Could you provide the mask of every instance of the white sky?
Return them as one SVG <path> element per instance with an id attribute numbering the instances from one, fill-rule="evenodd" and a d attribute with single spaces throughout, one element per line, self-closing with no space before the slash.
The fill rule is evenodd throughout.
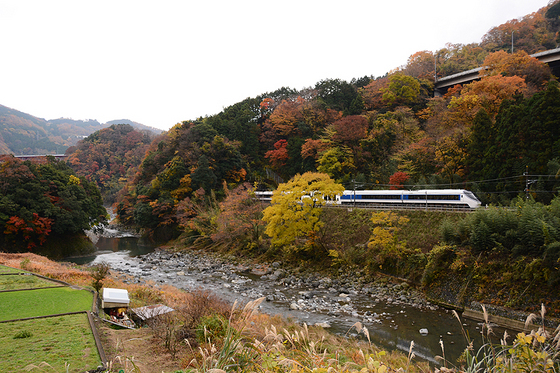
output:
<path id="1" fill-rule="evenodd" d="M 42 118 L 96 119 L 103 123 L 114 119 L 127 119 L 166 130 L 181 121 L 219 113 L 222 109 L 238 102 L 285 86 L 296 89 L 314 86 L 319 80 L 340 78 L 348 81 L 367 75 L 379 76 L 406 63 L 409 56 L 418 51 L 441 49 L 447 43 L 463 43 L 480 42 L 483 35 L 494 26 L 531 13 L 548 4 L 548 0 L 345 0 L 290 0 L 270 1 L 222 0 L 163 0 L 159 1 L 97 0 L 0 0 L 0 104 Z"/>

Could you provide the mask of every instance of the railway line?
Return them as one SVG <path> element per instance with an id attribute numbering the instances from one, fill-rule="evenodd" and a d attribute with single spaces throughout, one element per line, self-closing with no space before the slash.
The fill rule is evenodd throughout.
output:
<path id="1" fill-rule="evenodd" d="M 461 212 L 472 211 L 481 206 L 481 203 L 473 193 L 467 190 L 461 189 L 435 189 L 431 190 L 418 190 L 414 191 L 398 190 L 346 190 L 334 199 L 320 204 L 330 208 L 362 208 L 384 210 L 419 210 L 442 211 L 452 211 Z M 255 195 L 260 201 L 271 202 L 273 195 L 273 191 L 256 191 Z M 313 191 L 304 195 L 302 198 L 315 198 Z"/>

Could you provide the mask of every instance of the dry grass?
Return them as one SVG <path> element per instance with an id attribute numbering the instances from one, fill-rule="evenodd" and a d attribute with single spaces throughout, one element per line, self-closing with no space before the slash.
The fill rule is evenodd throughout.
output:
<path id="1" fill-rule="evenodd" d="M 103 281 L 105 286 L 124 288 L 129 291 L 132 307 L 157 303 L 163 303 L 177 310 L 172 320 L 158 330 L 152 328 L 150 335 L 141 335 L 142 341 L 136 347 L 124 354 L 120 347 L 125 340 L 130 345 L 137 338 L 128 332 L 124 335 L 106 330 L 102 332 L 106 349 L 114 352 L 110 355 L 114 366 L 129 372 L 137 371 L 140 363 L 143 373 L 156 372 L 158 368 L 148 362 L 167 361 L 167 370 L 172 366 L 180 366 L 187 372 L 229 371 L 235 369 L 242 371 L 279 372 L 287 371 L 304 372 L 312 371 L 333 373 L 357 371 L 370 372 L 396 371 L 411 372 L 425 372 L 430 370 L 427 364 L 413 361 L 413 354 L 406 355 L 398 352 L 386 353 L 370 343 L 333 335 L 319 327 L 301 326 L 277 316 L 269 316 L 258 312 L 258 307 L 262 299 L 250 302 L 243 306 L 231 306 L 211 294 L 202 291 L 187 293 L 171 286 L 127 284 L 110 273 Z M 0 254 L 0 264 L 18 268 L 22 263 L 27 270 L 84 287 L 90 287 L 92 278 L 89 271 L 73 265 L 53 262 L 43 257 L 32 254 Z M 203 316 L 218 314 L 228 319 L 226 336 L 215 343 L 197 344 L 194 331 Z M 360 325 L 355 325 L 356 330 L 367 336 L 367 329 Z M 177 338 L 174 342 L 169 338 Z"/>

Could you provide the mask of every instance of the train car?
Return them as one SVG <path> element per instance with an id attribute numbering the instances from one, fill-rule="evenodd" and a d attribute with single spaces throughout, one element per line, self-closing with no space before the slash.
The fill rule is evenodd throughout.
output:
<path id="1" fill-rule="evenodd" d="M 255 191 L 255 197 L 259 200 L 267 202 L 271 202 L 273 191 Z"/>
<path id="2" fill-rule="evenodd" d="M 368 206 L 388 206 L 392 205 L 404 207 L 424 207 L 428 208 L 441 207 L 455 207 L 475 209 L 482 204 L 473 193 L 469 191 L 461 189 L 434 189 L 432 190 L 419 190 L 415 191 L 397 190 L 347 190 L 338 198 L 337 203 L 343 205 Z"/>

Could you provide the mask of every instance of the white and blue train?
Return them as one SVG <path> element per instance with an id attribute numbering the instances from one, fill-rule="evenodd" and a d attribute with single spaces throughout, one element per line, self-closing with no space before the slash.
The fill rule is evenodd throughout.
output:
<path id="1" fill-rule="evenodd" d="M 344 205 L 388 205 L 386 206 L 395 205 L 415 207 L 458 207 L 475 209 L 482 204 L 473 193 L 467 190 L 461 189 L 434 189 L 432 190 L 417 190 L 413 191 L 399 190 L 346 190 L 342 195 L 337 197 L 337 203 Z"/>
<path id="2" fill-rule="evenodd" d="M 437 208 L 448 207 L 466 208 L 473 209 L 478 207 L 482 204 L 473 193 L 467 190 L 461 189 L 434 189 L 430 190 L 418 190 L 414 191 L 398 190 L 345 190 L 342 195 L 337 196 L 335 204 L 342 205 L 364 206 L 409 207 Z M 254 193 L 258 199 L 269 202 L 271 201 L 273 191 L 258 191 Z"/>

